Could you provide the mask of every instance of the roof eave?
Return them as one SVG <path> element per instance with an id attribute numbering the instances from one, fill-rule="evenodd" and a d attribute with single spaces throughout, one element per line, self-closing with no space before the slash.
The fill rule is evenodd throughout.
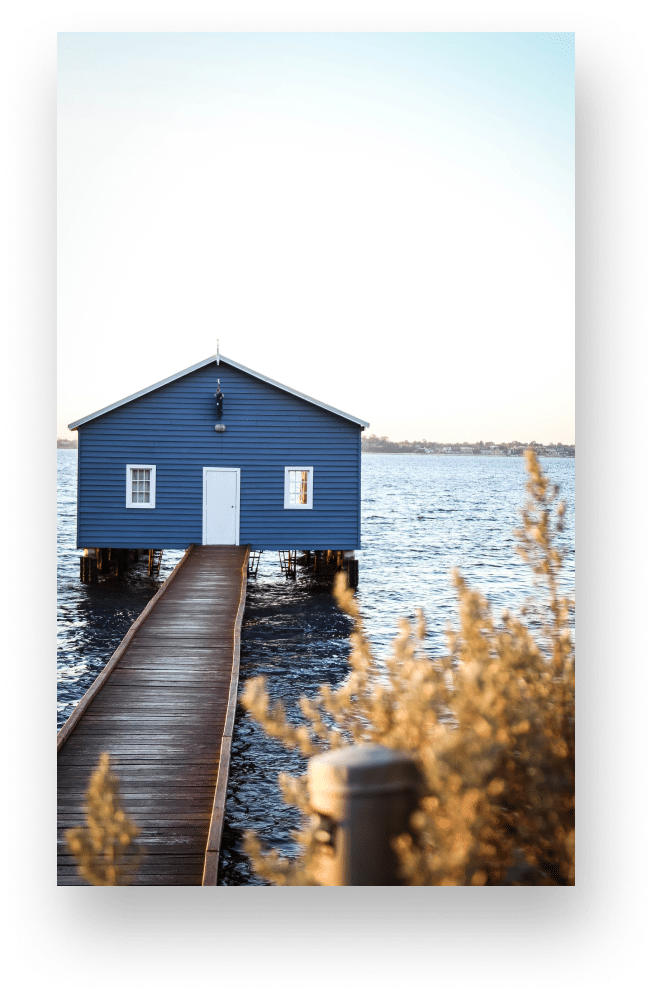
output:
<path id="1" fill-rule="evenodd" d="M 216 354 L 159 382 L 105 407 L 100 410 L 73 422 L 68 425 L 69 430 L 75 430 L 82 425 L 171 383 L 212 363 L 218 362 Z M 323 409 L 335 414 L 359 425 L 363 428 L 369 427 L 370 423 L 337 409 L 263 375 L 244 366 L 218 353 L 220 362 L 224 362 L 260 380 Z"/>

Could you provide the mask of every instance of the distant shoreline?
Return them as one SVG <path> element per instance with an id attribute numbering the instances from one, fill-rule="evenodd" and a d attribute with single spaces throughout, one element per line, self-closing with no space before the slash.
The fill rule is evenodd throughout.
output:
<path id="1" fill-rule="evenodd" d="M 527 449 L 531 449 L 539 456 L 575 458 L 576 452 L 575 444 L 565 444 L 561 442 L 544 444 L 534 439 L 527 442 L 516 439 L 506 442 L 498 442 L 481 440 L 470 442 L 442 442 L 423 440 L 414 440 L 394 441 L 385 436 L 371 434 L 362 439 L 362 452 L 391 453 L 416 453 L 424 455 L 490 456 L 494 457 L 511 456 L 523 456 Z"/>
<path id="2" fill-rule="evenodd" d="M 512 453 L 500 452 L 492 453 L 485 450 L 474 450 L 470 452 L 463 452 L 457 449 L 447 452 L 440 450 L 419 449 L 415 450 L 407 449 L 387 449 L 362 447 L 362 453 L 380 455 L 455 456 L 459 457 L 480 456 L 487 456 L 492 458 L 507 457 L 523 457 L 523 451 L 517 451 Z M 557 453 L 547 452 L 545 447 L 533 447 L 538 456 L 566 459 L 575 459 L 575 453 L 563 452 Z M 57 439 L 57 449 L 78 449 L 78 439 L 71 440 Z"/>
<path id="3" fill-rule="evenodd" d="M 361 454 L 366 455 L 434 456 L 447 457 L 489 457 L 493 459 L 502 457 L 507 458 L 519 458 L 523 456 L 523 453 L 499 453 L 495 454 L 482 451 L 477 451 L 469 453 L 463 453 L 459 451 L 454 451 L 447 453 L 440 451 L 436 452 L 389 450 L 364 449 Z M 575 459 L 575 453 L 547 453 L 540 449 L 535 450 L 538 457 L 545 457 L 559 459 Z"/>

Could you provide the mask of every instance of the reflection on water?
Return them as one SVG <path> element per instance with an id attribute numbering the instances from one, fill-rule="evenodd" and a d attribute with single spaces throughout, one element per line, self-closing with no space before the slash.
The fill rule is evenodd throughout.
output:
<path id="1" fill-rule="evenodd" d="M 428 651 L 435 656 L 444 652 L 443 635 L 447 621 L 454 620 L 455 606 L 449 570 L 457 565 L 470 584 L 486 593 L 496 615 L 504 608 L 517 609 L 531 591 L 529 571 L 514 553 L 518 510 L 525 499 L 525 473 L 522 459 L 364 454 L 362 478 L 362 534 L 358 597 L 375 653 L 381 660 L 387 653 L 400 616 L 412 617 L 415 607 L 423 608 L 428 622 Z M 329 587 L 302 570 L 294 583 L 281 574 L 276 553 L 262 555 L 257 579 L 249 581 L 241 646 L 241 683 L 251 676 L 265 674 L 271 697 L 283 699 L 293 720 L 298 716 L 296 704 L 300 695 L 312 695 L 321 683 L 337 683 L 346 675 L 350 625 L 334 605 Z M 183 551 L 165 551 L 158 580 L 148 578 L 145 562 L 132 566 L 122 579 L 104 579 L 96 586 L 80 585 L 75 539 L 76 451 L 60 450 L 58 585 L 59 677 L 58 713 L 60 725 L 107 660 L 157 588 L 179 560 Z M 268 845 L 292 854 L 289 832 L 296 826 L 297 811 L 282 804 L 276 779 L 281 768 L 299 775 L 307 762 L 264 735 L 239 706 L 234 735 L 220 868 L 220 885 L 264 885 L 252 876 L 239 844 L 245 828 L 254 829 Z M 573 595 L 575 562 L 574 535 L 575 461 L 555 458 L 541 461 L 567 501 L 564 577 L 567 591 Z"/>
<path id="2" fill-rule="evenodd" d="M 241 645 L 240 685 L 250 677 L 265 674 L 271 699 L 282 699 L 292 722 L 302 718 L 296 704 L 300 696 L 313 694 L 320 683 L 339 683 L 346 676 L 350 626 L 348 620 L 336 607 L 329 584 L 316 582 L 310 572 L 300 570 L 294 583 L 281 574 L 276 554 L 263 554 L 256 580 L 249 583 L 246 602 Z M 239 847 L 245 829 L 254 829 L 261 838 L 288 855 L 292 854 L 289 833 L 296 826 L 297 810 L 283 805 L 278 788 L 278 772 L 283 769 L 301 775 L 307 761 L 266 736 L 239 705 L 234 732 L 219 876 L 221 885 L 264 885 L 250 874 L 247 860 Z"/>

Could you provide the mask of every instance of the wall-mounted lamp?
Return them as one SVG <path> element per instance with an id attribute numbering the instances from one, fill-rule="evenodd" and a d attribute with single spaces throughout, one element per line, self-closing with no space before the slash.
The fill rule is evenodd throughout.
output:
<path id="1" fill-rule="evenodd" d="M 222 433 L 226 431 L 226 427 L 225 425 L 221 423 L 217 423 L 214 428 L 216 432 L 218 432 Z"/>
<path id="2" fill-rule="evenodd" d="M 223 418 L 222 417 L 223 411 L 223 404 L 224 396 L 221 390 L 219 377 L 217 380 L 217 388 L 215 396 L 216 412 L 219 419 Z"/>

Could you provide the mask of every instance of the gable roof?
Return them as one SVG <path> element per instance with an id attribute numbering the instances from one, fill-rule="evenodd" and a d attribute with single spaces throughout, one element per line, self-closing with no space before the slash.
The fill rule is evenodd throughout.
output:
<path id="1" fill-rule="evenodd" d="M 217 360 L 275 387 L 325 410 L 329 411 L 357 424 L 364 428 L 369 427 L 370 423 L 353 416 L 273 380 L 221 355 L 217 354 L 204 360 L 157 383 L 145 388 L 102 409 L 69 424 L 68 428 L 72 430 L 96 418 L 177 380 L 210 364 L 215 364 Z"/>

